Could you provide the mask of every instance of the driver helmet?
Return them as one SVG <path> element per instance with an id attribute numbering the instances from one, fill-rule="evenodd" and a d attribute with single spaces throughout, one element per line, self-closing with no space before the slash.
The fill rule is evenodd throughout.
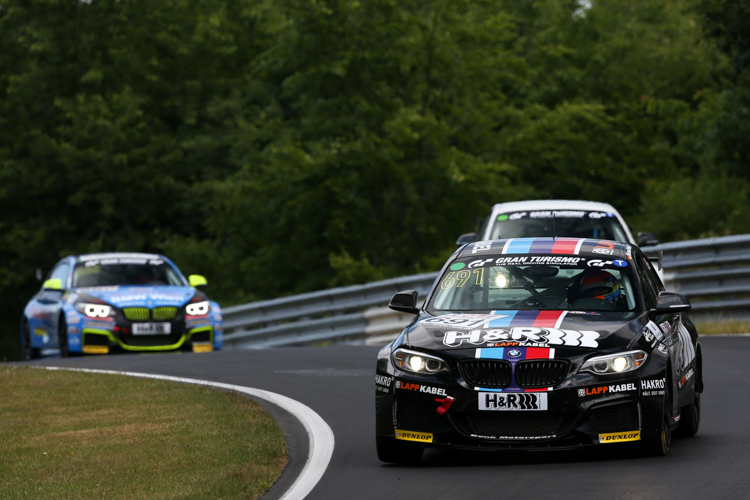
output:
<path id="1" fill-rule="evenodd" d="M 579 291 L 579 297 L 594 298 L 605 300 L 614 305 L 622 295 L 621 287 L 616 277 L 607 271 L 598 270 L 588 273 L 583 277 Z"/>

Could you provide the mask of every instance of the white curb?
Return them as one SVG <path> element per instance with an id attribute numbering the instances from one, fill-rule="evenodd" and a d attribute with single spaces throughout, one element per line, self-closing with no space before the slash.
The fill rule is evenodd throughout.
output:
<path id="1" fill-rule="evenodd" d="M 318 482 L 324 473 L 330 461 L 333 452 L 335 440 L 332 430 L 320 416 L 307 406 L 288 397 L 273 392 L 241 386 L 194 379 L 152 374 L 107 370 L 74 368 L 56 367 L 42 367 L 49 370 L 62 370 L 92 373 L 124 375 L 129 376 L 162 380 L 208 386 L 235 391 L 265 400 L 278 406 L 292 414 L 301 422 L 309 437 L 309 447 L 307 459 L 302 471 L 292 485 L 281 498 L 281 500 L 301 500 L 305 498 Z"/>

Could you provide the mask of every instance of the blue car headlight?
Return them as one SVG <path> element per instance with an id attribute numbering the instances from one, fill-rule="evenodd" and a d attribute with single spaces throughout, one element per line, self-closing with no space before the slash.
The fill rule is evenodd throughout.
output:
<path id="1" fill-rule="evenodd" d="M 197 302 L 186 305 L 186 313 L 191 316 L 200 316 L 208 314 L 210 310 L 210 305 L 209 301 L 200 301 L 202 302 Z"/>
<path id="2" fill-rule="evenodd" d="M 105 304 L 98 304 L 82 302 L 75 304 L 75 308 L 89 318 L 104 318 L 114 316 L 115 312 L 113 307 Z"/>

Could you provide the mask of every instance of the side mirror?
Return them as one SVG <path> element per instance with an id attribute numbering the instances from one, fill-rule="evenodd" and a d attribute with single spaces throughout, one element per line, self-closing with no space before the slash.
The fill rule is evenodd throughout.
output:
<path id="1" fill-rule="evenodd" d="M 659 244 L 659 240 L 654 234 L 647 232 L 638 232 L 638 247 L 650 246 L 654 246 Z"/>
<path id="2" fill-rule="evenodd" d="M 62 283 L 61 279 L 57 278 L 53 278 L 45 281 L 42 288 L 45 290 L 62 290 Z"/>
<path id="3" fill-rule="evenodd" d="M 203 286 L 207 285 L 207 281 L 205 277 L 201 275 L 191 275 L 188 277 L 189 285 L 193 287 Z"/>
<path id="4" fill-rule="evenodd" d="M 414 290 L 409 290 L 396 293 L 392 298 L 389 304 L 389 308 L 396 311 L 414 314 L 419 314 L 419 310 L 417 307 L 418 291 Z"/>
<path id="5" fill-rule="evenodd" d="M 656 312 L 659 313 L 665 314 L 685 312 L 691 309 L 691 305 L 688 299 L 683 295 L 672 292 L 661 291 L 657 297 Z"/>
<path id="6" fill-rule="evenodd" d="M 650 262 L 654 262 L 658 263 L 658 269 L 660 272 L 663 268 L 663 251 L 659 250 L 661 251 L 658 251 L 656 256 L 649 256 L 647 257 L 649 261 Z"/>
<path id="7" fill-rule="evenodd" d="M 37 268 L 35 272 L 35 276 L 37 281 L 43 281 L 44 273 L 42 269 L 43 268 Z"/>
<path id="8" fill-rule="evenodd" d="M 478 238 L 477 233 L 467 233 L 460 235 L 456 242 L 457 245 L 463 245 L 468 243 L 472 243 L 478 241 Z"/>

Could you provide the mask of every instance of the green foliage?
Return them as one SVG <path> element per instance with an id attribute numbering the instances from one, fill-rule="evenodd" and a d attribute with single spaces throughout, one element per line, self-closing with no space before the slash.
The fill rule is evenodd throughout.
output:
<path id="1" fill-rule="evenodd" d="M 229 154 L 243 163 L 228 181 L 209 184 L 217 204 L 210 215 L 212 236 L 230 253 L 242 248 L 236 264 L 253 280 L 243 286 L 256 297 L 309 290 L 324 284 L 347 284 L 356 279 L 413 271 L 437 251 L 452 245 L 456 229 L 485 209 L 487 199 L 507 197 L 511 168 L 495 159 L 497 152 L 492 140 L 494 120 L 508 100 L 497 84 L 518 79 L 509 69 L 523 64 L 511 51 L 501 49 L 513 35 L 506 14 L 498 11 L 487 17 L 490 3 L 448 2 L 415 2 L 400 4 L 385 1 L 336 3 L 277 2 L 275 6 L 296 22 L 279 28 L 270 50 L 258 56 L 251 78 L 279 82 L 269 95 L 250 84 L 239 93 L 236 105 L 217 108 L 217 120 L 243 124 L 229 133 L 241 135 Z"/>
<path id="2" fill-rule="evenodd" d="M 711 162 L 735 174 L 750 179 L 750 143 L 747 139 L 750 135 L 750 36 L 750 4 L 743 0 L 704 0 L 699 3 L 699 11 L 703 17 L 705 29 L 709 36 L 716 40 L 717 45 L 731 58 L 731 65 L 733 70 L 732 83 L 724 90 L 721 113 L 710 131 L 713 141 Z"/>
<path id="3" fill-rule="evenodd" d="M 64 254 L 104 250 L 156 251 L 169 254 L 185 272 L 207 275 L 210 294 L 226 305 L 435 269 L 455 249 L 454 240 L 494 203 L 534 197 L 605 200 L 664 239 L 741 230 L 740 219 L 723 200 L 747 206 L 746 197 L 723 191 L 732 182 L 723 172 L 746 176 L 746 79 L 731 70 L 744 67 L 740 1 L 595 0 L 589 9 L 576 0 L 235 0 L 105 1 L 8 0 L 0 8 L 0 283 L 3 291 L 0 313 L 8 322 L 0 341 L 16 347 L 20 310 L 39 285 L 32 278 L 35 267 L 49 268 Z M 714 224 L 674 203 L 689 195 L 703 208 L 725 214 L 727 223 Z M 670 224 L 664 225 L 642 207 L 657 207 Z M 717 184 L 704 200 L 696 182 Z"/>
<path id="4" fill-rule="evenodd" d="M 713 172 L 705 172 L 695 179 L 686 178 L 663 182 L 653 182 L 648 185 L 641 202 L 641 214 L 633 222 L 633 229 L 651 232 L 659 236 L 662 241 L 671 241 L 711 237 L 750 232 L 750 184 L 743 179 Z"/>

